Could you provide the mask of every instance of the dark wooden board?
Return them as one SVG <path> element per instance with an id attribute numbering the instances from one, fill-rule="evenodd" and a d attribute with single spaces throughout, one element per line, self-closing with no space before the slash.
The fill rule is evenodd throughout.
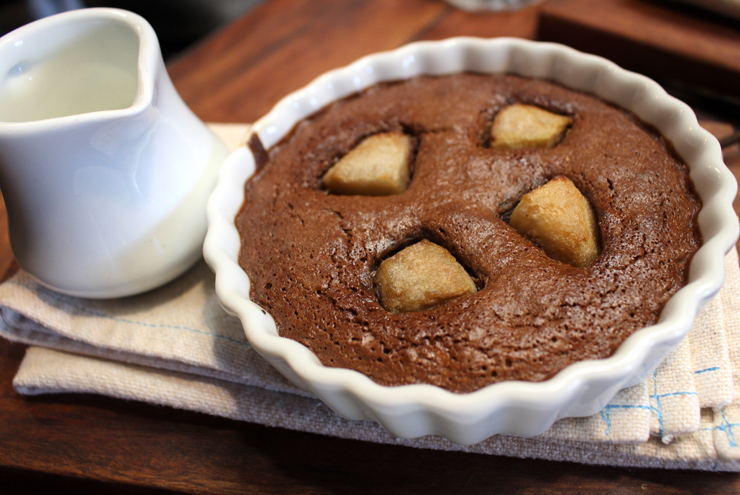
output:
<path id="1" fill-rule="evenodd" d="M 418 449 L 333 438 L 228 420 L 195 413 L 89 395 L 22 397 L 13 392 L 10 382 L 23 353 L 23 347 L 0 341 L 0 493 L 25 493 L 126 494 L 130 493 L 279 494 L 361 494 L 394 493 L 426 495 L 459 493 L 472 494 L 511 493 L 687 494 L 738 493 L 740 476 L 733 473 L 628 469 Z"/>
<path id="2" fill-rule="evenodd" d="M 627 469 L 426 450 L 345 440 L 233 421 L 200 414 L 98 396 L 69 394 L 28 397 L 17 394 L 11 384 L 25 348 L 0 340 L 0 494 L 43 493 L 107 494 L 228 493 L 282 494 L 383 493 L 433 494 L 438 493 L 564 493 L 647 494 L 740 493 L 740 475 L 729 473 Z M 248 122 L 260 117 L 282 97 L 324 72 L 375 51 L 393 48 L 408 41 L 459 36 L 535 36 L 538 9 L 551 3 L 505 14 L 471 14 L 455 10 L 441 0 L 270 0 L 206 40 L 168 65 L 172 80 L 188 105 L 205 121 Z M 0 209 L 0 274 L 14 265 L 8 244 L 5 212 Z M 717 128 L 718 133 L 730 132 L 726 126 Z"/>
<path id="3" fill-rule="evenodd" d="M 559 42 L 583 51 L 603 56 L 624 67 L 669 83 L 675 82 L 692 87 L 699 87 L 740 98 L 740 21 L 679 4 L 654 0 L 551 0 L 542 6 L 537 34 L 540 40 Z"/>

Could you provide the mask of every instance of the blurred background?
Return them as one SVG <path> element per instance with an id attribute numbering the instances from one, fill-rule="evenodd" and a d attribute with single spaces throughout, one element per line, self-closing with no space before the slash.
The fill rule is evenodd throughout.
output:
<path id="1" fill-rule="evenodd" d="M 175 55 L 179 52 L 221 25 L 226 23 L 251 9 L 266 0 L 0 0 L 0 36 L 36 19 L 71 9 L 90 7 L 113 7 L 132 11 L 147 19 L 157 33 L 165 60 Z"/>

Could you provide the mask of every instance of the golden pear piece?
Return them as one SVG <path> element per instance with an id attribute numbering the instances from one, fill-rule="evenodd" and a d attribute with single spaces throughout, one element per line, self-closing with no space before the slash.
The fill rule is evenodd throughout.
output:
<path id="1" fill-rule="evenodd" d="M 556 176 L 546 184 L 525 194 L 511 215 L 510 225 L 521 234 L 539 243 L 547 255 L 556 260 L 581 268 L 589 267 L 600 254 L 598 226 L 595 215 L 589 202 L 568 178 L 563 176 Z"/>
<path id="2" fill-rule="evenodd" d="M 474 282 L 465 270 L 451 254 L 444 248 L 427 240 L 423 240 L 402 250 L 381 263 L 375 275 L 375 281 L 381 303 L 385 309 L 392 313 L 418 311 L 431 308 L 453 298 L 473 293 L 477 290 Z"/>
<path id="3" fill-rule="evenodd" d="M 496 148 L 516 149 L 530 147 L 538 147 L 551 148 L 558 144 L 567 128 L 571 125 L 572 119 L 566 116 L 555 114 L 535 106 L 519 104 L 513 104 L 499 111 L 494 120 L 491 130 L 491 147 Z"/>
<path id="4" fill-rule="evenodd" d="M 326 172 L 322 179 L 322 184 L 330 193 L 348 195 L 360 195 L 381 196 L 399 194 L 407 189 L 409 181 L 409 170 L 411 150 L 411 138 L 400 132 L 389 132 L 373 135 L 365 139 L 342 158 Z"/>

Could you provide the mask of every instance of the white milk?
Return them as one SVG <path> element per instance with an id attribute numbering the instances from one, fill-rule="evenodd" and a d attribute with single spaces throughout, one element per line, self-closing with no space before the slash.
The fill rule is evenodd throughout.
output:
<path id="1" fill-rule="evenodd" d="M 116 9 L 80 9 L 35 21 L 0 38 L 0 184 L 7 207 L 11 247 L 21 267 L 44 284 L 62 293 L 85 297 L 120 297 L 148 290 L 174 278 L 200 259 L 206 228 L 205 203 L 215 183 L 219 167 L 228 150 L 188 108 L 177 93 L 165 69 L 156 36 L 150 25 L 136 14 Z"/>
<path id="2" fill-rule="evenodd" d="M 52 52 L 36 60 L 23 60 L 12 67 L 0 80 L 0 121 L 11 122 L 28 122 L 97 111 L 125 109 L 133 104 L 137 91 L 137 65 L 139 42 L 136 33 L 125 25 L 109 25 L 97 27 L 74 41 L 58 47 Z"/>

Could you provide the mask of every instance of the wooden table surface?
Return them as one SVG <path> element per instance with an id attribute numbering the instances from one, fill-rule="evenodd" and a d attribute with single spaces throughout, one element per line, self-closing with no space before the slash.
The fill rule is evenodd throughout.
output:
<path id="1" fill-rule="evenodd" d="M 10 384 L 24 353 L 24 347 L 0 340 L 0 493 L 252 493 L 586 493 L 740 493 L 740 475 L 729 473 L 627 469 L 425 450 L 344 440 L 227 420 L 193 413 L 96 396 L 72 395 L 25 397 L 16 394 Z M 361 56 L 420 39 L 439 39 L 458 35 L 535 37 L 539 5 L 513 13 L 471 15 L 454 9 L 439 0 L 271 0 L 210 37 L 169 64 L 170 75 L 184 99 L 203 120 L 214 122 L 250 122 L 265 114 L 278 99 L 327 70 L 344 65 Z M 0 274 L 13 269 L 4 211 L 0 213 Z M 725 157 L 737 176 L 740 152 L 731 149 Z M 732 131 L 729 125 L 712 124 L 718 135 Z"/>

